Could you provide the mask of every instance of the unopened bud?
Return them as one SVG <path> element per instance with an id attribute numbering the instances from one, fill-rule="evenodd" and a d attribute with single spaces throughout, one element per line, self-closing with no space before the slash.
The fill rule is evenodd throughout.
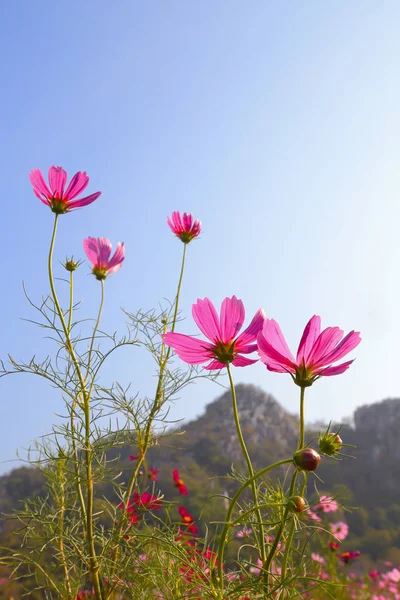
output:
<path id="1" fill-rule="evenodd" d="M 306 502 L 304 498 L 300 496 L 292 496 L 289 500 L 289 506 L 292 511 L 296 513 L 299 513 L 305 510 L 307 506 Z"/>
<path id="2" fill-rule="evenodd" d="M 67 271 L 71 272 L 76 271 L 80 263 L 80 261 L 75 261 L 73 257 L 72 257 L 69 259 L 68 257 L 63 265 Z"/>
<path id="3" fill-rule="evenodd" d="M 300 470 L 310 471 L 314 471 L 318 467 L 321 457 L 316 451 L 311 448 L 304 448 L 295 452 L 293 458 L 296 465 Z"/>
<path id="4" fill-rule="evenodd" d="M 318 443 L 320 452 L 321 452 L 329 456 L 332 456 L 339 452 L 342 448 L 343 442 L 341 438 L 338 434 L 334 433 L 326 433 L 320 437 Z"/>

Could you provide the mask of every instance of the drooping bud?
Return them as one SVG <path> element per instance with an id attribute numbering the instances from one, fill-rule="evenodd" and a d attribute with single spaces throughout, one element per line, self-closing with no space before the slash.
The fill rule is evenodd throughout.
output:
<path id="1" fill-rule="evenodd" d="M 292 511 L 296 513 L 300 513 L 305 510 L 307 506 L 306 502 L 304 498 L 300 496 L 292 496 L 289 500 L 289 506 Z"/>
<path id="2" fill-rule="evenodd" d="M 336 433 L 329 432 L 325 432 L 319 439 L 318 443 L 320 452 L 325 454 L 329 456 L 333 456 L 337 453 L 342 449 L 343 442 L 340 436 Z"/>
<path id="3" fill-rule="evenodd" d="M 319 464 L 321 457 L 316 451 L 311 448 L 304 448 L 295 452 L 293 458 L 295 464 L 299 470 L 312 471 L 316 470 Z"/>

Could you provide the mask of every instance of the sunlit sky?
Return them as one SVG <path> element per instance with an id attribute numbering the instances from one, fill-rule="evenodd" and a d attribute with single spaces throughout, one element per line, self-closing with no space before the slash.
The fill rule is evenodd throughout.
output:
<path id="1" fill-rule="evenodd" d="M 307 394 L 306 420 L 337 420 L 350 415 L 357 406 L 399 395 L 399 237 L 400 39 L 398 32 L 400 5 L 396 0 L 354 0 L 350 2 L 290 1 L 146 2 L 91 0 L 62 2 L 16 0 L 0 3 L 1 97 L 2 244 L 1 357 L 10 353 L 17 359 L 45 356 L 48 346 L 42 339 L 43 332 L 20 318 L 34 318 L 22 291 L 22 280 L 35 301 L 48 292 L 46 265 L 53 215 L 33 194 L 28 178 L 30 169 L 61 165 L 71 174 L 85 169 L 90 177 L 89 192 L 102 191 L 100 199 L 93 205 L 62 217 L 55 254 L 58 261 L 71 254 L 83 258 L 82 241 L 85 236 L 103 236 L 126 243 L 126 260 L 121 271 L 106 282 L 105 329 L 123 328 L 122 306 L 129 311 L 157 306 L 160 299 L 174 295 L 183 245 L 169 232 L 165 219 L 173 210 L 190 211 L 203 222 L 202 237 L 190 245 L 181 307 L 188 319 L 179 326 L 182 333 L 197 333 L 190 316 L 191 303 L 206 296 L 217 304 L 234 293 L 244 301 L 248 318 L 261 306 L 280 323 L 291 347 L 296 348 L 305 323 L 314 313 L 322 316 L 323 324 L 361 331 L 363 342 L 353 354 L 357 360 L 344 375 L 318 381 Z M 10 471 L 17 451 L 49 431 L 64 406 L 58 392 L 30 375 L 19 375 L 0 379 L 1 414 L 0 471 Z M 149 359 L 138 348 L 123 351 L 104 374 L 106 383 L 116 379 L 142 395 L 152 395 L 155 384 Z M 260 364 L 233 372 L 237 382 L 255 383 L 274 395 L 290 412 L 297 411 L 298 393 L 289 376 L 270 373 Z M 205 382 L 186 389 L 170 410 L 170 418 L 190 420 L 222 391 L 215 384 Z M 94 315 L 100 289 L 86 262 L 76 274 L 77 297 L 84 299 L 83 313 Z"/>

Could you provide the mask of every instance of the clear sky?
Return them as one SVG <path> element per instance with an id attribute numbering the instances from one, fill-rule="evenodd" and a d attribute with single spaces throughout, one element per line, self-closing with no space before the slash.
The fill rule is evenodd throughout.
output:
<path id="1" fill-rule="evenodd" d="M 123 323 L 119 308 L 154 307 L 162 297 L 174 297 L 182 247 L 166 227 L 166 217 L 174 210 L 190 211 L 203 222 L 203 235 L 190 246 L 181 307 L 189 319 L 179 328 L 186 333 L 195 333 L 189 310 L 195 299 L 206 296 L 217 303 L 234 293 L 244 301 L 249 319 L 260 305 L 280 324 L 294 350 L 307 320 L 315 313 L 322 316 L 323 324 L 362 331 L 363 343 L 353 354 L 358 359 L 345 375 L 320 381 L 308 392 L 306 419 L 341 419 L 360 405 L 399 395 L 399 240 L 400 38 L 398 34 L 400 7 L 398 0 L 354 0 L 347 2 L 240 0 L 135 2 L 131 0 L 71 0 L 67 2 L 14 0 L 0 4 L 1 94 L 0 170 L 3 183 L 1 324 L 0 355 L 12 354 L 18 359 L 47 353 L 41 332 L 19 318 L 33 318 L 22 293 L 22 279 L 35 300 L 48 291 L 46 261 L 53 215 L 32 193 L 28 177 L 30 169 L 61 165 L 70 173 L 85 169 L 90 177 L 89 192 L 103 191 L 97 203 L 63 217 L 55 255 L 62 261 L 67 253 L 83 257 L 82 241 L 88 234 L 126 242 L 126 260 L 121 271 L 107 281 L 105 325 L 109 330 Z M 0 379 L 1 416 L 0 461 L 10 461 L 17 450 L 48 431 L 63 406 L 57 392 L 28 375 Z M 288 376 L 270 373 L 261 365 L 235 370 L 236 382 L 252 382 L 272 393 L 289 411 L 297 411 L 298 391 Z M 136 349 L 123 352 L 106 377 L 132 383 L 132 390 L 151 395 L 154 387 L 148 360 Z M 219 387 L 206 383 L 187 389 L 171 410 L 171 418 L 191 420 L 221 392 Z M 84 299 L 84 312 L 94 314 L 99 288 L 86 263 L 77 274 L 77 295 Z M 2 462 L 0 470 L 9 470 L 14 463 Z"/>

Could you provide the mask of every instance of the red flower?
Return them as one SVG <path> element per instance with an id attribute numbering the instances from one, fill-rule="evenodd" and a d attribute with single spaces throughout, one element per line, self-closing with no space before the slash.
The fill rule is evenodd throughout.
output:
<path id="1" fill-rule="evenodd" d="M 129 458 L 131 461 L 134 461 L 138 459 L 140 457 L 137 455 L 130 455 Z"/>
<path id="2" fill-rule="evenodd" d="M 340 547 L 340 543 L 335 542 L 331 542 L 329 543 L 329 547 L 333 552 L 335 551 Z"/>
<path id="3" fill-rule="evenodd" d="M 187 512 L 186 508 L 182 506 L 178 506 L 178 510 L 182 519 L 182 523 L 186 526 L 189 532 L 194 534 L 198 533 L 198 530 L 194 523 L 194 520 L 192 516 Z"/>
<path id="4" fill-rule="evenodd" d="M 175 486 L 179 491 L 181 495 L 186 495 L 188 494 L 187 487 L 184 483 L 182 479 L 180 478 L 179 473 L 177 469 L 176 468 L 173 472 L 173 479 L 175 483 Z"/>
<path id="5" fill-rule="evenodd" d="M 149 475 L 148 473 L 149 478 L 153 481 L 157 481 L 157 475 L 159 471 L 153 467 L 149 470 Z"/>
<path id="6" fill-rule="evenodd" d="M 128 521 L 133 524 L 137 524 L 138 522 L 138 516 L 136 512 L 136 509 L 132 502 L 129 500 L 126 507 L 126 512 L 128 516 Z M 124 509 L 125 507 L 124 503 L 123 502 L 119 504 L 119 509 Z"/>
<path id="7" fill-rule="evenodd" d="M 133 498 L 133 504 L 134 504 L 141 508 L 146 508 L 150 510 L 159 510 L 162 506 L 162 500 L 158 499 L 158 497 L 147 492 L 143 493 L 141 496 L 135 491 Z"/>
<path id="8" fill-rule="evenodd" d="M 346 551 L 339 555 L 338 554 L 338 558 L 345 564 L 348 564 L 352 560 L 357 557 L 360 556 L 360 551 L 351 552 L 347 551 Z"/>

